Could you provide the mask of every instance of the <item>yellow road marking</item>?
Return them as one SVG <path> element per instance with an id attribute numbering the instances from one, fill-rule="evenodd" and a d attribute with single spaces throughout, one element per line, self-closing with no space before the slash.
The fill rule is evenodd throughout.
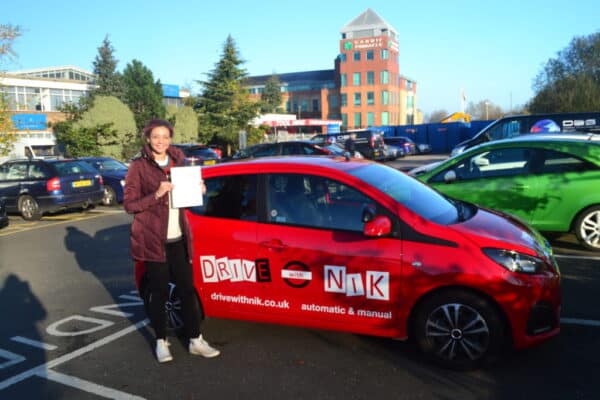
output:
<path id="1" fill-rule="evenodd" d="M 73 217 L 63 216 L 43 216 L 44 220 L 49 220 L 53 222 L 45 224 L 40 224 L 37 222 L 31 222 L 20 224 L 17 226 L 9 226 L 0 231 L 0 237 L 27 231 L 53 226 L 70 222 L 73 222 L 91 219 L 104 216 L 115 214 L 115 212 L 88 212 L 84 213 L 74 214 Z"/>

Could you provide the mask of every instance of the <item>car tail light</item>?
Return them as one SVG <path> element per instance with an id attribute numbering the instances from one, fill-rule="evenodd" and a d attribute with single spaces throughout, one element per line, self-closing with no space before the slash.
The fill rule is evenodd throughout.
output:
<path id="1" fill-rule="evenodd" d="M 60 179 L 57 177 L 56 177 L 48 180 L 46 184 L 46 190 L 49 192 L 55 191 L 59 191 L 61 190 L 61 186 Z"/>
<path id="2" fill-rule="evenodd" d="M 100 185 L 101 185 L 105 184 L 103 183 L 103 179 L 101 175 L 97 175 L 95 176 L 98 180 Z"/>
<path id="3" fill-rule="evenodd" d="M 375 148 L 375 136 L 373 135 L 371 135 L 370 140 L 370 146 L 371 148 Z"/>

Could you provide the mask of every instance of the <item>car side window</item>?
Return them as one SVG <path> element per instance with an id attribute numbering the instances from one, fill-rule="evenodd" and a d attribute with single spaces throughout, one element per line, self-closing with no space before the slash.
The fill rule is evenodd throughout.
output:
<path id="1" fill-rule="evenodd" d="M 456 174 L 457 180 L 464 181 L 483 178 L 498 177 L 506 177 L 520 175 L 528 172 L 528 162 L 533 156 L 530 149 L 518 148 L 506 148 L 487 151 L 478 153 L 466 158 L 451 168 Z M 432 178 L 432 182 L 443 182 L 445 177 L 449 170 L 444 170 Z"/>
<path id="2" fill-rule="evenodd" d="M 8 169 L 6 175 L 6 180 L 21 180 L 26 179 L 27 175 L 27 164 L 25 163 L 13 163 L 8 166 Z"/>
<path id="3" fill-rule="evenodd" d="M 269 144 L 271 145 L 266 145 L 262 147 L 253 153 L 251 156 L 256 157 L 260 157 L 273 156 L 278 155 L 278 145 L 276 144 Z"/>
<path id="4" fill-rule="evenodd" d="M 545 150 L 543 153 L 543 163 L 540 169 L 539 173 L 556 173 L 579 172 L 584 172 L 584 171 L 597 169 L 599 168 L 593 165 L 593 164 L 569 154 L 550 150 Z"/>
<path id="5" fill-rule="evenodd" d="M 211 178 L 204 181 L 207 189 L 203 206 L 189 208 L 193 213 L 210 217 L 255 221 L 257 220 L 256 181 L 256 175 L 234 175 L 223 177 Z"/>
<path id="6" fill-rule="evenodd" d="M 37 163 L 32 163 L 29 167 L 29 178 L 34 179 L 45 179 L 51 177 L 48 175 L 50 175 L 47 169 L 43 164 Z"/>
<path id="7" fill-rule="evenodd" d="M 363 228 L 362 214 L 366 206 L 375 204 L 372 200 L 358 191 L 340 182 L 319 176 L 299 174 L 272 174 L 268 176 L 267 197 L 268 223 L 298 225 L 321 229 L 348 230 L 362 232 Z"/>

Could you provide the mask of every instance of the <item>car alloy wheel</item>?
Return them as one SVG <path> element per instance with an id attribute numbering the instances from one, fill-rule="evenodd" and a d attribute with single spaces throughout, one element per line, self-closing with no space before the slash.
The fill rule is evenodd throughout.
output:
<path id="1" fill-rule="evenodd" d="M 104 190 L 104 194 L 102 200 L 102 204 L 105 206 L 112 206 L 116 204 L 116 196 L 115 192 L 111 187 L 107 186 L 105 186 Z"/>
<path id="2" fill-rule="evenodd" d="M 472 293 L 458 290 L 450 290 L 435 294 L 421 304 L 415 318 L 414 333 L 415 338 L 421 350 L 434 361 L 443 366 L 455 369 L 469 369 L 494 360 L 505 343 L 505 325 L 495 309 L 484 299 Z"/>
<path id="3" fill-rule="evenodd" d="M 181 301 L 176 292 L 176 287 L 174 283 L 169 283 L 169 291 L 168 298 L 165 304 L 166 311 L 168 324 L 171 329 L 178 330 L 183 326 L 183 322 L 181 308 Z"/>
<path id="4" fill-rule="evenodd" d="M 18 209 L 21 214 L 23 219 L 29 221 L 34 220 L 38 220 L 42 217 L 37 201 L 32 197 L 28 195 L 24 195 L 19 198 L 18 203 Z"/>
<path id="5" fill-rule="evenodd" d="M 600 251 L 600 206 L 594 206 L 585 210 L 580 214 L 575 223 L 575 234 L 582 245 L 588 249 L 596 251 Z"/>

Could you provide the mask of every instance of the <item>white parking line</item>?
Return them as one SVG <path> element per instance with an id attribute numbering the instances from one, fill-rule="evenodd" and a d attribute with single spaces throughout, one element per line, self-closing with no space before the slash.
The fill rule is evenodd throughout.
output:
<path id="1" fill-rule="evenodd" d="M 53 368 L 103 346 L 117 339 L 141 328 L 149 323 L 149 319 L 144 319 L 136 324 L 98 340 L 88 345 L 71 352 L 33 368 L 0 382 L 0 391 L 33 376 L 39 376 L 43 377 L 47 376 L 47 371 Z M 87 386 L 84 387 L 77 387 L 83 390 L 86 390 Z"/>
<path id="2" fill-rule="evenodd" d="M 565 255 L 555 254 L 555 258 L 559 258 L 579 260 L 596 260 L 600 261 L 600 256 L 597 257 L 593 256 L 583 256 L 569 255 Z"/>
<path id="3" fill-rule="evenodd" d="M 16 336 L 11 338 L 11 340 L 18 342 L 49 351 L 57 349 L 57 346 L 30 339 L 20 336 Z"/>
<path id="4" fill-rule="evenodd" d="M 600 327 L 600 321 L 594 320 L 579 319 L 573 318 L 561 318 L 560 320 L 561 324 L 581 325 L 585 326 L 589 326 Z"/>

